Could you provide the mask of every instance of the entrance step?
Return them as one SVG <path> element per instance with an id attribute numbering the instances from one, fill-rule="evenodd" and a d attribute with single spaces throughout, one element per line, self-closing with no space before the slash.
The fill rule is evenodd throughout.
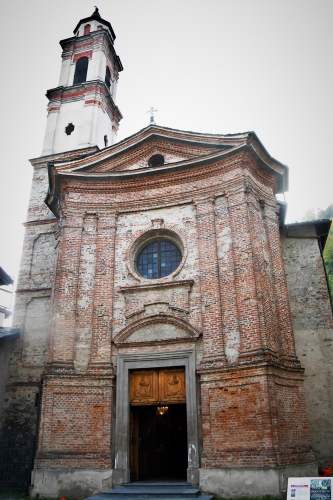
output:
<path id="1" fill-rule="evenodd" d="M 201 494 L 200 490 L 197 487 L 185 482 L 146 482 L 140 481 L 121 485 L 111 490 L 106 491 L 101 494 L 93 496 L 85 500 L 141 500 L 149 498 L 149 499 L 162 500 L 168 499 L 179 500 L 212 500 L 214 495 L 207 495 Z"/>

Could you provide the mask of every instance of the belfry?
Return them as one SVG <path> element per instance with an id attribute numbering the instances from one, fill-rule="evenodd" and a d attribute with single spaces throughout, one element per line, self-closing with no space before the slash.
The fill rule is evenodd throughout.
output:
<path id="1" fill-rule="evenodd" d="M 123 69 L 121 62 L 114 49 L 115 34 L 109 22 L 102 19 L 97 8 L 91 17 L 80 20 L 74 31 L 74 37 L 60 41 L 62 49 L 62 64 L 58 87 L 48 90 L 46 94 L 49 100 L 47 123 L 43 147 L 43 156 L 86 147 L 93 145 L 102 148 L 113 143 L 117 132 L 122 115 L 115 104 L 117 84 L 120 73 Z"/>
<path id="2" fill-rule="evenodd" d="M 332 315 L 318 241 L 324 246 L 330 221 L 285 225 L 286 206 L 275 197 L 288 189 L 288 167 L 270 156 L 254 132 L 224 135 L 195 133 L 158 126 L 152 121 L 147 127 L 119 143 L 115 139 L 122 116 L 115 103 L 118 78 L 123 66 L 114 48 L 115 32 L 96 10 L 90 17 L 79 20 L 72 37 L 61 41 L 62 63 L 58 87 L 47 91 L 48 113 L 42 156 L 31 160 L 34 172 L 17 293 L 14 324 L 22 333 L 13 348 L 1 421 L 1 432 L 35 436 L 30 488 L 33 496 L 81 498 L 126 483 L 144 480 L 184 481 L 221 497 L 224 491 L 236 496 L 282 495 L 288 476 L 317 475 L 317 467 L 330 455 L 329 430 L 320 431 L 332 410 L 329 392 L 320 395 L 320 411 L 317 407 L 317 388 L 309 358 L 299 358 L 321 342 L 321 332 L 332 332 Z M 307 287 L 307 279 L 315 280 L 321 303 L 310 295 L 305 308 L 295 282 Z M 311 278 L 299 264 L 304 247 L 312 266 Z M 328 357 L 320 366 L 326 378 L 329 368 Z M 311 323 L 312 304 L 316 309 L 316 323 Z"/>

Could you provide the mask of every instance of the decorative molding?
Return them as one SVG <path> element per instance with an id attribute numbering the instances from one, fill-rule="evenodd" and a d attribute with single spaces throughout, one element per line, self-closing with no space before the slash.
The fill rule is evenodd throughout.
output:
<path id="1" fill-rule="evenodd" d="M 125 342 L 134 332 L 142 328 L 157 324 L 171 324 L 181 329 L 188 334 L 188 338 L 184 337 L 178 337 L 167 339 L 159 339 L 167 343 L 171 342 L 180 341 L 184 342 L 197 339 L 202 333 L 189 323 L 177 317 L 167 314 L 159 314 L 156 315 L 137 320 L 131 324 L 127 326 L 117 334 L 113 340 L 114 344 L 120 347 L 123 345 L 129 346 L 129 342 Z M 135 341 L 135 344 L 143 345 L 145 343 L 149 344 L 154 341 L 147 340 L 146 342 L 142 341 Z"/>

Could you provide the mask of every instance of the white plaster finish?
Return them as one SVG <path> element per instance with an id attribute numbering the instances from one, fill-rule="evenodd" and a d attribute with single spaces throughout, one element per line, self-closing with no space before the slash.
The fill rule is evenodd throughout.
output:
<path id="1" fill-rule="evenodd" d="M 52 149 L 51 153 L 55 152 L 72 150 L 80 148 L 82 133 L 85 129 L 83 121 L 84 111 L 84 100 L 82 100 L 62 104 L 58 112 L 58 118 L 54 130 L 48 130 L 48 123 L 45 134 L 53 134 L 54 138 L 52 145 Z M 66 134 L 65 129 L 71 122 L 75 127 L 73 132 L 69 135 Z M 89 135 L 90 130 L 86 131 Z M 44 150 L 42 154 L 45 154 Z M 53 114 L 52 112 L 49 116 Z"/>
<path id="2" fill-rule="evenodd" d="M 112 470 L 97 470 L 75 469 L 68 470 L 60 469 L 50 470 L 52 469 L 38 469 L 32 471 L 32 485 L 30 491 L 31 498 L 37 498 L 38 496 L 42 498 L 59 498 L 63 497 L 68 498 L 83 499 L 89 496 L 99 493 L 112 487 Z"/>
<path id="3" fill-rule="evenodd" d="M 72 62 L 70 59 L 71 63 L 68 69 L 68 76 L 67 85 L 68 87 L 73 85 L 75 72 L 76 67 L 76 63 Z M 89 67 L 90 59 L 88 62 L 88 69 Z"/>
<path id="4" fill-rule="evenodd" d="M 86 372 L 87 367 L 90 360 L 92 329 L 92 323 L 95 281 L 96 257 L 97 220 L 95 214 L 85 216 L 82 238 L 78 283 L 78 296 L 76 306 L 76 321 L 74 347 L 74 365 L 77 372 Z"/>
<path id="5" fill-rule="evenodd" d="M 69 151 L 96 145 L 101 149 L 105 147 L 104 140 L 104 135 L 107 135 L 109 146 L 113 143 L 114 137 L 114 133 L 112 129 L 112 122 L 106 112 L 98 104 L 85 104 L 85 97 L 89 98 L 100 100 L 100 95 L 88 95 L 78 101 L 63 103 L 58 112 L 52 112 L 48 115 L 42 155 L 47 155 L 65 151 Z M 69 135 L 66 134 L 65 129 L 71 122 L 75 126 L 74 131 Z"/>
<path id="6" fill-rule="evenodd" d="M 294 230 L 290 237 L 283 236 L 281 240 L 292 314 L 296 348 L 296 352 L 305 370 L 305 376 L 304 387 L 311 443 L 319 466 L 327 467 L 333 457 L 333 428 L 331 423 L 333 411 L 333 325 L 332 316 L 323 264 L 314 227 Z"/>
<path id="7" fill-rule="evenodd" d="M 100 79 L 100 80 L 104 81 L 105 77 L 106 67 L 106 56 L 102 50 L 94 50 L 92 55 L 92 59 L 89 60 L 87 76 L 87 81 Z"/>
<path id="8" fill-rule="evenodd" d="M 221 498 L 239 498 L 244 497 L 249 498 L 271 496 L 278 498 L 285 498 L 288 477 L 303 477 L 317 475 L 317 469 L 315 464 L 303 464 L 278 468 L 239 468 L 217 469 L 199 469 L 199 487 L 203 492 L 213 494 Z"/>
<path id="9" fill-rule="evenodd" d="M 163 219 L 163 228 L 174 230 L 182 239 L 186 239 L 187 249 L 186 261 L 178 274 L 171 279 L 167 277 L 157 280 L 142 279 L 142 284 L 166 283 L 175 281 L 190 280 L 194 282 L 190 292 L 184 289 L 188 297 L 184 304 L 189 300 L 189 305 L 184 307 L 188 310 L 188 320 L 196 329 L 201 330 L 201 300 L 200 295 L 197 232 L 194 209 L 193 205 L 179 205 L 163 209 L 159 209 L 118 214 L 115 250 L 115 275 L 114 282 L 115 290 L 119 289 L 114 299 L 113 322 L 113 337 L 117 335 L 121 329 L 125 327 L 128 322 L 124 313 L 126 311 L 125 294 L 120 292 L 120 288 L 138 284 L 138 280 L 131 274 L 127 264 L 131 249 L 139 237 L 146 231 L 153 229 L 152 220 Z M 153 290 L 131 294 L 129 301 L 131 311 L 135 312 L 135 301 L 138 305 L 137 311 L 145 305 L 157 302 L 164 302 L 172 306 L 177 306 L 172 300 L 172 286 L 171 293 L 169 288 L 162 289 L 157 292 Z M 153 310 L 147 309 L 146 314 L 154 314 Z"/>
<path id="10" fill-rule="evenodd" d="M 123 342 L 140 342 L 159 341 L 182 338 L 188 338 L 188 333 L 178 327 L 174 325 L 165 324 L 161 323 L 162 324 L 156 324 L 148 325 L 133 332 L 133 334 L 127 337 Z"/>
<path id="11" fill-rule="evenodd" d="M 108 139 L 108 146 L 114 143 L 115 137 L 115 133 L 112 128 L 113 123 L 107 113 L 103 110 L 101 106 L 88 105 L 93 108 L 93 120 L 91 125 L 90 134 L 89 145 L 97 145 L 101 149 L 105 148 L 104 139 L 104 135 L 107 135 Z M 83 140 L 80 147 L 84 147 Z"/>
<path id="12" fill-rule="evenodd" d="M 116 102 L 117 94 L 118 79 L 116 77 L 112 82 L 112 93 L 113 101 Z"/>
<path id="13" fill-rule="evenodd" d="M 70 85 L 69 82 L 69 77 L 73 75 L 70 75 L 71 63 L 71 59 L 63 59 L 62 63 L 61 68 L 58 86 L 66 86 Z M 75 68 L 75 66 L 73 63 L 73 67 Z M 73 80 L 74 79 L 70 80 L 73 81 Z"/>
<path id="14" fill-rule="evenodd" d="M 46 362 L 47 349 L 49 329 L 50 305 L 50 297 L 34 297 L 27 303 L 23 337 L 23 341 L 22 360 L 25 366 L 40 366 L 42 370 Z"/>
<path id="15" fill-rule="evenodd" d="M 56 130 L 59 112 L 58 111 L 54 111 L 50 113 L 48 113 L 45 132 L 41 156 L 50 155 L 53 153 L 53 149 L 54 135 Z"/>

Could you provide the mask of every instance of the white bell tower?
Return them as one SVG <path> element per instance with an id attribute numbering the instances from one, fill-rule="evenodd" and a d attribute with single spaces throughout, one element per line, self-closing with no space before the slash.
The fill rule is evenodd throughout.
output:
<path id="1" fill-rule="evenodd" d="M 62 53 L 62 65 L 58 87 L 47 91 L 46 95 L 49 99 L 47 123 L 43 147 L 42 156 L 74 150 L 97 145 L 101 149 L 113 143 L 122 116 L 115 103 L 117 82 L 120 73 L 123 69 L 120 59 L 116 53 L 114 47 L 115 34 L 110 23 L 102 19 L 96 7 L 92 16 L 80 20 L 74 31 L 75 36 L 61 41 Z"/>

